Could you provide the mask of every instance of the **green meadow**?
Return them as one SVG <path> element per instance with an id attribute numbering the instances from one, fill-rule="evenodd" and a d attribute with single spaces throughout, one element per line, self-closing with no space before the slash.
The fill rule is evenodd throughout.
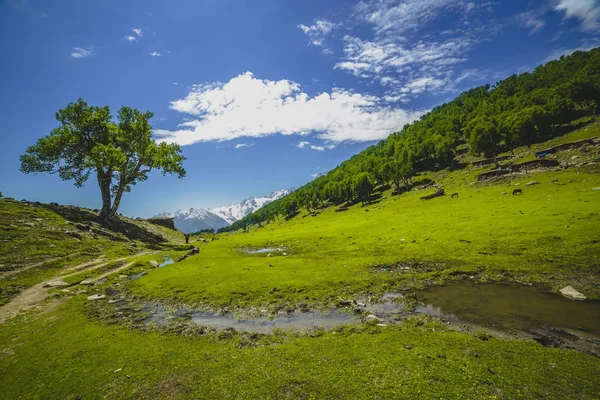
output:
<path id="1" fill-rule="evenodd" d="M 6 240 L 1 241 L 3 274 L 0 278 L 3 302 L 17 301 L 21 292 L 59 276 L 67 286 L 48 290 L 48 298 L 0 324 L 0 399 L 180 399 L 215 398 L 282 399 L 343 398 L 596 399 L 600 390 L 600 358 L 570 349 L 545 347 L 533 341 L 466 329 L 457 330 L 432 317 L 414 316 L 386 326 L 365 323 L 303 332 L 277 330 L 268 335 L 193 327 L 176 322 L 162 327 L 117 323 L 101 316 L 102 307 L 85 297 L 117 290 L 140 301 L 251 313 L 264 308 L 271 313 L 310 308 L 330 308 L 340 300 L 400 291 L 404 293 L 453 280 L 534 282 L 552 293 L 570 284 L 592 299 L 600 297 L 600 189 L 600 172 L 597 161 L 561 170 L 537 171 L 482 183 L 476 177 L 490 168 L 446 170 L 419 175 L 444 187 L 446 196 L 424 201 L 419 198 L 436 190 L 431 188 L 393 195 L 391 190 L 379 190 L 372 203 L 362 207 L 359 203 L 339 212 L 332 206 L 315 210 L 238 232 L 192 237 L 192 246 L 184 245 L 182 234 L 141 221 L 122 219 L 125 229 L 110 235 L 97 229 L 93 210 L 61 209 L 2 199 L 0 209 Z M 600 125 L 594 124 L 556 140 L 566 142 L 599 135 Z M 572 151 L 556 154 L 560 161 L 594 160 L 598 151 L 587 152 Z M 167 256 L 175 260 L 197 245 L 201 253 L 162 268 L 152 268 L 151 261 L 162 262 Z M 520 162 L 548 143 L 515 150 Z M 255 254 L 248 252 L 266 247 L 284 249 Z M 83 280 L 98 280 L 96 287 L 79 284 Z M 148 273 L 137 280 L 122 279 L 143 272 Z M 523 195 L 511 195 L 515 188 L 522 188 Z"/>

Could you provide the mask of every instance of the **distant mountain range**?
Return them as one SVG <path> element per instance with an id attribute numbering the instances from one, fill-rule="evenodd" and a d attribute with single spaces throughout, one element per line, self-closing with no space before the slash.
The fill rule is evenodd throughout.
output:
<path id="1" fill-rule="evenodd" d="M 175 227 L 179 230 L 186 233 L 190 233 L 205 229 L 217 229 L 228 226 L 249 214 L 274 201 L 285 196 L 295 189 L 288 189 L 278 190 L 264 197 L 251 197 L 240 202 L 224 206 L 209 209 L 199 208 L 191 208 L 187 210 L 179 210 L 174 213 L 170 213 L 166 212 L 158 214 L 157 217 L 170 217 L 174 218 Z"/>

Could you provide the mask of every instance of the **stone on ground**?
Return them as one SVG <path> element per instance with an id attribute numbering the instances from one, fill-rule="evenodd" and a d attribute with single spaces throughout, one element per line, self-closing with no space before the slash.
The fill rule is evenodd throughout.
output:
<path id="1" fill-rule="evenodd" d="M 573 300 L 586 300 L 586 296 L 581 293 L 572 287 L 571 286 L 567 286 L 561 289 L 560 288 L 560 292 L 563 296 Z"/>

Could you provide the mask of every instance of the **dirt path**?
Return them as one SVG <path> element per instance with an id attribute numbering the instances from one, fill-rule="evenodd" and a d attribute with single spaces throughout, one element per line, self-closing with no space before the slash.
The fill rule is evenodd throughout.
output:
<path id="1" fill-rule="evenodd" d="M 19 294 L 12 298 L 10 302 L 0 307 L 0 324 L 13 317 L 23 311 L 31 309 L 35 307 L 44 300 L 45 300 L 51 287 L 45 287 L 47 282 L 58 281 L 83 272 L 87 272 L 95 270 L 107 265 L 111 262 L 123 261 L 130 258 L 140 256 L 159 253 L 160 252 L 146 252 L 140 253 L 130 256 L 104 262 L 100 259 L 93 260 L 67 269 L 61 272 L 72 272 L 68 274 L 57 275 L 52 278 L 34 285 L 20 292 Z M 109 275 L 120 271 L 129 267 L 134 263 L 126 263 L 125 265 L 119 266 L 106 272 L 93 280 L 95 281 L 101 279 Z"/>

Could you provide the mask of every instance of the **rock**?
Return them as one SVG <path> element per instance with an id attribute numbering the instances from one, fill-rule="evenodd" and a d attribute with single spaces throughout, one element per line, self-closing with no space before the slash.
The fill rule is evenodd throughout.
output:
<path id="1" fill-rule="evenodd" d="M 600 187 L 596 187 L 592 188 L 592 190 L 596 191 L 600 191 Z"/>
<path id="2" fill-rule="evenodd" d="M 283 256 L 287 256 L 287 252 L 283 252 L 282 254 Z"/>
<path id="3" fill-rule="evenodd" d="M 35 223 L 31 222 L 27 222 L 23 224 L 30 227 L 35 227 Z"/>
<path id="4" fill-rule="evenodd" d="M 119 279 L 124 280 L 122 279 L 127 279 L 130 277 L 127 275 L 119 275 Z"/>
<path id="5" fill-rule="evenodd" d="M 50 248 L 54 248 L 57 246 L 54 244 L 50 244 L 49 246 Z"/>
<path id="6" fill-rule="evenodd" d="M 376 323 L 382 323 L 383 321 L 382 319 L 372 314 L 370 314 L 366 316 L 365 321 L 369 323 L 375 322 Z"/>
<path id="7" fill-rule="evenodd" d="M 150 260 L 149 262 L 153 268 L 155 268 L 159 267 L 159 263 L 158 262 L 154 260 Z"/>
<path id="8" fill-rule="evenodd" d="M 571 160 L 575 160 L 580 157 L 577 155 L 575 155 L 571 157 Z"/>
<path id="9" fill-rule="evenodd" d="M 270 253 L 266 256 L 268 257 L 272 257 L 274 256 Z"/>
<path id="10" fill-rule="evenodd" d="M 572 287 L 571 286 L 567 286 L 561 289 L 560 288 L 560 292 L 563 296 L 573 300 L 586 300 L 586 296 L 576 290 Z"/>
<path id="11" fill-rule="evenodd" d="M 199 253 L 199 249 L 198 247 L 194 247 L 194 248 L 184 255 L 179 258 L 178 261 L 178 262 L 183 260 L 190 256 L 191 256 L 195 255 Z"/>
<path id="12" fill-rule="evenodd" d="M 412 346 L 408 345 L 404 345 L 404 348 L 408 350 L 412 349 Z"/>
<path id="13" fill-rule="evenodd" d="M 537 181 L 531 181 L 529 182 L 525 185 L 530 186 L 535 185 L 540 183 Z"/>
<path id="14" fill-rule="evenodd" d="M 95 281 L 90 279 L 86 279 L 84 280 L 83 280 L 78 284 L 86 286 L 91 286 L 95 284 Z"/>
<path id="15" fill-rule="evenodd" d="M 87 300 L 91 301 L 95 301 L 106 298 L 105 297 L 105 295 L 101 294 L 96 294 L 87 297 Z"/>
<path id="16" fill-rule="evenodd" d="M 353 300 L 348 300 L 339 298 L 341 299 L 338 300 L 338 304 L 342 306 L 351 306 L 355 303 L 354 302 Z"/>
<path id="17" fill-rule="evenodd" d="M 382 323 L 380 323 L 375 326 L 382 327 L 387 327 L 387 325 Z"/>
<path id="18" fill-rule="evenodd" d="M 54 281 L 49 281 L 44 283 L 43 286 L 45 288 L 54 288 L 65 287 L 69 285 L 65 282 L 60 280 L 56 280 Z"/>

